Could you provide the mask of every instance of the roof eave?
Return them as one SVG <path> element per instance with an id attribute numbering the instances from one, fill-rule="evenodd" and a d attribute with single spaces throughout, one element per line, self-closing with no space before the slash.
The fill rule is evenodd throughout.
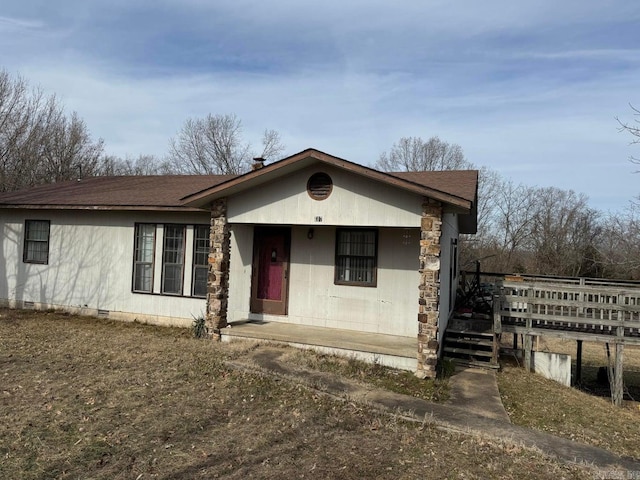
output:
<path id="1" fill-rule="evenodd" d="M 14 209 L 37 210 L 75 210 L 98 211 L 163 211 L 186 212 L 200 212 L 207 211 L 207 209 L 185 206 L 186 207 L 174 206 L 150 206 L 120 205 L 55 205 L 11 204 L 0 204 L 0 209 Z"/>

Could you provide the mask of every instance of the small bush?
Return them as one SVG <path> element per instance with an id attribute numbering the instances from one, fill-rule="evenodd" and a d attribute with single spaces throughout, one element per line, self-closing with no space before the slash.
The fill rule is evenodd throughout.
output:
<path id="1" fill-rule="evenodd" d="M 441 358 L 437 366 L 437 374 L 438 378 L 443 379 L 447 379 L 451 377 L 455 372 L 456 365 L 454 360 L 446 358 Z"/>
<path id="2" fill-rule="evenodd" d="M 200 315 L 199 317 L 195 317 L 192 326 L 193 332 L 195 338 L 206 338 L 208 335 L 208 328 L 204 316 Z"/>

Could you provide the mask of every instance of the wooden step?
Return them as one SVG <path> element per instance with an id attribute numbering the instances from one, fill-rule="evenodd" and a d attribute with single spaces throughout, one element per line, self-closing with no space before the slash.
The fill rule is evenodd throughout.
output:
<path id="1" fill-rule="evenodd" d="M 445 344 L 452 343 L 458 343 L 470 345 L 481 346 L 491 348 L 493 348 L 493 339 L 473 338 L 456 337 L 446 336 L 445 339 Z"/>
<path id="2" fill-rule="evenodd" d="M 468 355 L 473 356 L 493 358 L 493 352 L 489 351 L 484 351 L 468 349 L 463 348 L 451 347 L 445 345 L 444 350 L 445 353 L 451 353 Z"/>
<path id="3" fill-rule="evenodd" d="M 451 334 L 464 335 L 482 337 L 490 338 L 492 339 L 494 334 L 491 332 L 480 332 L 468 329 L 455 329 L 447 328 L 446 331 L 447 334 Z"/>
<path id="4" fill-rule="evenodd" d="M 470 360 L 452 357 L 444 357 L 454 362 L 458 366 L 478 368 L 485 369 L 493 370 L 497 370 L 501 367 L 498 364 L 486 362 L 481 362 Z"/>

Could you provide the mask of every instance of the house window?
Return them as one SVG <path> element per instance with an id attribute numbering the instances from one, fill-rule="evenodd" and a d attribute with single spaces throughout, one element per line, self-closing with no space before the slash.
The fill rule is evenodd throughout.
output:
<path id="1" fill-rule="evenodd" d="M 338 229 L 336 233 L 336 257 L 335 280 L 336 284 L 368 286 L 376 286 L 377 252 L 377 230 L 361 229 Z"/>
<path id="2" fill-rule="evenodd" d="M 162 293 L 182 295 L 183 274 L 185 229 L 184 225 L 166 225 L 164 231 L 164 242 L 162 272 Z"/>
<path id="3" fill-rule="evenodd" d="M 193 266 L 192 291 L 192 295 L 198 297 L 206 297 L 207 291 L 208 265 L 208 260 L 210 240 L 209 233 L 210 230 L 208 225 L 196 225 L 194 228 Z"/>
<path id="4" fill-rule="evenodd" d="M 23 262 L 27 263 L 48 264 L 50 222 L 46 220 L 25 220 L 25 231 L 23 257 Z"/>
<path id="5" fill-rule="evenodd" d="M 135 224 L 135 231 L 134 260 L 134 272 L 133 291 L 138 292 L 146 292 L 151 293 L 153 286 L 153 274 L 156 224 Z"/>

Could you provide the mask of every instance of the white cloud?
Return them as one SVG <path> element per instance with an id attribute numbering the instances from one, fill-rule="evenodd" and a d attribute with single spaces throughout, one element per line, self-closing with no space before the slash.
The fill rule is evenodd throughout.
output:
<path id="1" fill-rule="evenodd" d="M 0 33 L 22 30 L 39 29 L 45 25 L 42 21 L 23 18 L 16 18 L 12 17 L 0 16 Z"/>

